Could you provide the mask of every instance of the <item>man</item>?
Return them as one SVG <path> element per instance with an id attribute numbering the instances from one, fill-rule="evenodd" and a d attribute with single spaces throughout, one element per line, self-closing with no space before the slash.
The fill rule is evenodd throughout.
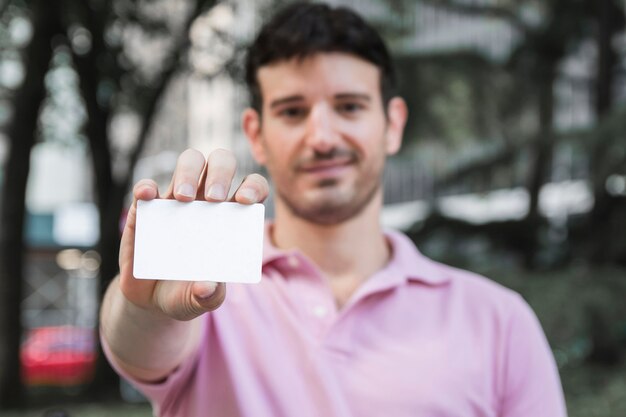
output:
<path id="1" fill-rule="evenodd" d="M 102 336 L 105 350 L 117 370 L 136 384 L 152 401 L 157 416 L 443 416 L 560 417 L 566 414 L 554 361 L 537 320 L 519 296 L 483 278 L 433 262 L 422 256 L 408 239 L 397 232 L 382 232 L 379 220 L 382 203 L 381 179 L 386 155 L 398 152 L 407 115 L 405 102 L 392 94 L 393 72 L 387 50 L 376 32 L 351 11 L 312 4 L 295 4 L 281 11 L 262 29 L 247 58 L 247 81 L 252 94 L 252 107 L 243 113 L 243 127 L 256 160 L 267 168 L 275 188 L 275 220 L 267 226 L 261 284 L 229 286 L 227 297 L 225 284 L 134 280 L 132 271 L 136 201 L 160 198 L 154 181 L 138 182 L 122 240 L 119 276 L 107 291 L 102 310 Z M 232 154 L 221 149 L 205 157 L 190 149 L 181 154 L 165 199 L 225 201 L 237 165 Z M 247 176 L 232 198 L 243 205 L 261 201 L 269 194 L 265 179 L 255 174 Z"/>

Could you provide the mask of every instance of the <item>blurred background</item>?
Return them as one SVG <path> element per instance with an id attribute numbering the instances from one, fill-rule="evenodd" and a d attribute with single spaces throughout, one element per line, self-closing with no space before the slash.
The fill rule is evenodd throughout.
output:
<path id="1" fill-rule="evenodd" d="M 329 2 L 355 7 L 382 32 L 396 58 L 402 95 L 410 105 L 410 118 L 402 152 L 390 160 L 385 175 L 384 225 L 404 230 L 426 254 L 439 260 L 476 271 L 520 292 L 535 310 L 547 334 L 562 376 L 570 416 L 626 416 L 626 60 L 625 1 L 617 0 L 338 0 Z M 114 375 L 98 351 L 97 312 L 102 293 L 116 272 L 119 237 L 133 182 L 148 176 L 166 187 L 178 153 L 189 146 L 206 152 L 217 147 L 231 148 L 239 157 L 241 175 L 256 170 L 238 122 L 248 98 L 242 83 L 241 54 L 263 20 L 287 0 L 0 0 L 0 416 L 46 416 L 152 415 L 140 396 Z"/>

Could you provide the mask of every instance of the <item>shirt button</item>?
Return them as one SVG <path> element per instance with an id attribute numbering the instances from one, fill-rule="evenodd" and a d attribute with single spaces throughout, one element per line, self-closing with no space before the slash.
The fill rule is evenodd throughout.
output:
<path id="1" fill-rule="evenodd" d="M 313 315 L 314 315 L 319 318 L 322 318 L 326 316 L 328 312 L 328 310 L 325 306 L 321 305 L 317 305 L 319 306 L 315 306 L 312 310 Z"/>
<path id="2" fill-rule="evenodd" d="M 297 257 L 292 255 L 287 258 L 287 262 L 289 266 L 293 268 L 297 268 L 300 266 L 300 262 Z"/>

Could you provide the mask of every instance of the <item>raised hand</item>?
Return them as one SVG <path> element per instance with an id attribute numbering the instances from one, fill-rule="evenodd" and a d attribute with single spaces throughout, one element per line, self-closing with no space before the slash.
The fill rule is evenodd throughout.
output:
<path id="1" fill-rule="evenodd" d="M 188 149 L 180 155 L 169 187 L 164 196 L 160 197 L 156 183 L 151 180 L 140 180 L 133 189 L 133 203 L 129 211 L 122 239 L 120 251 L 120 277 L 119 286 L 126 299 L 140 308 L 163 313 L 167 316 L 179 320 L 190 320 L 208 311 L 212 311 L 220 306 L 225 296 L 225 283 L 137 280 L 133 276 L 134 245 L 137 201 L 159 198 L 175 199 L 182 202 L 201 200 L 217 202 L 226 201 L 236 169 L 236 160 L 230 151 L 220 149 L 211 153 L 207 160 L 198 150 Z M 257 174 L 253 174 L 246 177 L 236 190 L 230 200 L 245 204 L 251 204 L 264 201 L 269 192 L 269 186 L 265 178 Z"/>

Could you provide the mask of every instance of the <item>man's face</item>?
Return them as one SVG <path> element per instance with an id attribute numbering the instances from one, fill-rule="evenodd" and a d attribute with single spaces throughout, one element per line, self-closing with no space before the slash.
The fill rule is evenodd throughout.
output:
<path id="1" fill-rule="evenodd" d="M 244 128 L 251 141 L 255 158 L 266 167 L 273 180 L 279 204 L 283 203 L 294 215 L 318 224 L 337 224 L 355 216 L 379 193 L 386 154 L 396 153 L 399 147 L 406 114 L 404 103 L 400 98 L 393 99 L 389 105 L 387 118 L 381 96 L 379 69 L 371 63 L 345 53 L 321 53 L 301 60 L 283 61 L 259 68 L 257 73 L 263 99 L 262 117 L 250 109 L 244 116 Z"/>

